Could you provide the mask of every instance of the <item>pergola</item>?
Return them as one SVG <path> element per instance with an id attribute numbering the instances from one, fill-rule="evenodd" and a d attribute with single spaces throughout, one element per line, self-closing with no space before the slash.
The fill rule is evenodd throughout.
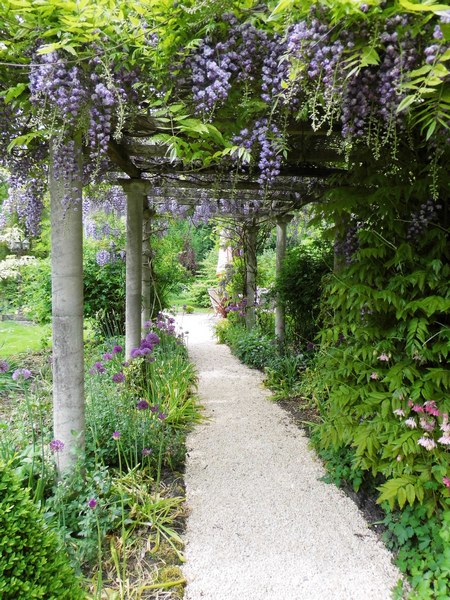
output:
<path id="1" fill-rule="evenodd" d="M 262 187 L 257 174 L 249 169 L 237 170 L 233 163 L 205 168 L 186 168 L 180 161 L 170 159 L 168 146 L 152 139 L 163 130 L 154 118 L 136 120 L 125 129 L 122 141 L 110 141 L 109 153 L 117 183 L 123 187 L 127 200 L 126 231 L 126 357 L 140 344 L 142 325 L 150 316 L 149 304 L 151 276 L 149 257 L 149 226 L 155 214 L 154 205 L 171 197 L 180 203 L 195 207 L 206 193 L 222 218 L 233 216 L 226 208 L 226 203 L 244 202 L 249 210 L 239 218 L 245 232 L 245 244 L 248 311 L 247 324 L 250 328 L 255 322 L 254 302 L 256 291 L 256 247 L 258 223 L 263 219 L 276 222 L 277 234 L 276 268 L 281 269 L 286 247 L 286 228 L 292 212 L 320 198 L 327 185 L 328 176 L 344 171 L 343 142 L 338 133 L 331 131 L 314 131 L 311 127 L 295 128 L 288 132 L 288 152 L 280 173 L 270 186 Z M 50 176 L 52 243 L 52 281 L 54 400 L 54 436 L 65 442 L 67 448 L 60 458 L 60 469 L 65 471 L 75 461 L 74 449 L 84 446 L 83 291 L 82 244 L 82 216 L 75 200 L 81 197 L 82 177 L 81 139 L 75 139 L 75 146 L 78 150 L 76 169 L 70 181 L 60 181 L 53 168 L 57 147 L 51 145 Z M 276 335 L 281 341 L 284 337 L 284 314 L 280 305 L 276 310 Z"/>

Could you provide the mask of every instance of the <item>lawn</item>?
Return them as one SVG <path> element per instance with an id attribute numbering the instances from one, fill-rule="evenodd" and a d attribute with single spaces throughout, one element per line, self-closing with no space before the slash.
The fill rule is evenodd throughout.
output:
<path id="1" fill-rule="evenodd" d="M 23 352 L 40 350 L 50 344 L 50 340 L 51 330 L 49 325 L 39 325 L 13 321 L 0 321 L 0 358 L 5 358 Z"/>

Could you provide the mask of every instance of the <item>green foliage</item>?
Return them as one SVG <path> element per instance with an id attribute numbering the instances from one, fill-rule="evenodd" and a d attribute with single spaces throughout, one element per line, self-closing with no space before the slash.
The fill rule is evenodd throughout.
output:
<path id="1" fill-rule="evenodd" d="M 262 370 L 267 364 L 272 362 L 278 356 L 278 350 L 275 340 L 265 334 L 257 327 L 249 331 L 242 325 L 237 324 L 232 326 L 219 326 L 220 338 L 222 340 L 230 346 L 232 352 L 246 365 Z"/>
<path id="2" fill-rule="evenodd" d="M 354 454 L 352 468 L 370 472 L 374 478 L 382 479 L 380 501 L 388 500 L 391 506 L 424 503 L 430 515 L 438 506 L 447 507 L 449 492 L 442 479 L 449 476 L 448 447 L 445 442 L 446 420 L 450 407 L 448 395 L 448 358 L 450 334 L 448 315 L 450 304 L 449 282 L 450 278 L 448 236 L 444 226 L 433 222 L 412 242 L 406 237 L 412 213 L 423 203 L 423 182 L 418 182 L 413 190 L 398 182 L 387 190 L 387 180 L 377 178 L 382 184 L 377 192 L 376 184 L 358 208 L 359 230 L 357 238 L 359 248 L 353 256 L 352 263 L 330 279 L 327 287 L 325 305 L 326 322 L 323 331 L 320 363 L 322 394 L 327 390 L 329 397 L 323 408 L 324 424 L 321 428 L 319 445 L 322 449 L 351 447 Z M 372 202 L 378 202 L 376 217 L 371 211 Z"/>
<path id="3" fill-rule="evenodd" d="M 320 322 L 319 318 L 321 307 L 320 303 L 322 291 L 322 279 L 332 269 L 333 261 L 333 255 L 329 244 L 319 239 L 308 245 L 301 245 L 291 249 L 287 252 L 280 275 L 276 283 L 276 291 L 277 297 L 285 309 L 286 314 L 288 335 L 296 345 L 303 345 L 314 340 L 319 330 Z"/>
<path id="4" fill-rule="evenodd" d="M 216 273 L 218 252 L 216 248 L 211 248 L 207 253 L 204 259 L 200 262 L 198 272 L 194 281 L 189 286 L 189 293 L 192 300 L 196 305 L 207 308 L 211 306 L 211 301 L 208 292 L 208 288 L 217 288 L 218 284 L 218 278 Z"/>
<path id="5" fill-rule="evenodd" d="M 450 510 L 429 517 L 425 506 L 406 507 L 400 512 L 393 512 L 385 505 L 386 516 L 383 522 L 387 529 L 384 535 L 385 543 L 396 553 L 396 562 L 402 571 L 409 575 L 409 580 L 413 590 L 407 597 L 411 600 L 444 600 L 450 596 Z"/>
<path id="6" fill-rule="evenodd" d="M 300 391 L 300 382 L 301 376 L 305 368 L 305 357 L 300 354 L 289 354 L 278 356 L 265 365 L 265 383 L 274 393 L 274 399 L 297 396 Z"/>
<path id="7" fill-rule="evenodd" d="M 85 595 L 69 563 L 68 557 L 63 550 L 55 532 L 45 523 L 42 515 L 29 498 L 27 490 L 22 488 L 17 478 L 9 465 L 2 462 L 0 470 L 0 596 L 5 600 L 53 600 L 64 599 L 71 600 L 84 599 Z"/>

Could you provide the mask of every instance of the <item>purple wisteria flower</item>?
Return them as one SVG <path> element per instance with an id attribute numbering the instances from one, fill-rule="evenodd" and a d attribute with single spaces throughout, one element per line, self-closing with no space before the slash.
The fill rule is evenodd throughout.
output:
<path id="1" fill-rule="evenodd" d="M 96 508 L 97 504 L 97 500 L 95 498 L 91 498 L 88 502 L 88 506 L 91 510 L 92 509 Z"/>
<path id="2" fill-rule="evenodd" d="M 117 372 L 119 373 L 115 373 L 112 377 L 112 381 L 115 383 L 120 383 L 125 381 L 125 375 L 121 372 Z"/>
<path id="3" fill-rule="evenodd" d="M 112 436 L 114 440 L 118 440 L 119 439 L 121 435 L 119 431 L 114 431 L 112 435 Z"/>
<path id="4" fill-rule="evenodd" d="M 12 379 L 15 381 L 19 381 L 28 379 L 32 376 L 31 371 L 25 368 L 19 368 L 14 371 L 12 375 Z"/>
<path id="5" fill-rule="evenodd" d="M 139 400 L 136 406 L 137 409 L 140 410 L 145 410 L 149 408 L 149 404 L 146 400 L 142 399 L 140 400 Z"/>
<path id="6" fill-rule="evenodd" d="M 9 369 L 9 365 L 7 361 L 5 360 L 1 360 L 0 363 L 0 373 L 4 373 L 8 371 Z"/>
<path id="7" fill-rule="evenodd" d="M 54 439 L 50 442 L 49 446 L 51 450 L 51 451 L 56 453 L 62 451 L 64 448 L 64 444 L 61 440 L 55 439 Z"/>

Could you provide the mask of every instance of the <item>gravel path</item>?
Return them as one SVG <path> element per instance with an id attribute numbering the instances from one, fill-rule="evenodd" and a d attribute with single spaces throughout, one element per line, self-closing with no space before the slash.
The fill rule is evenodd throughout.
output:
<path id="1" fill-rule="evenodd" d="M 189 435 L 186 481 L 189 514 L 186 536 L 186 561 L 184 572 L 188 582 L 184 600 L 388 600 L 400 575 L 392 564 L 390 555 L 367 525 L 354 503 L 338 489 L 321 481 L 324 469 L 308 448 L 308 440 L 282 409 L 268 399 L 271 394 L 263 388 L 261 374 L 242 365 L 231 354 L 226 346 L 215 344 L 211 328 L 214 319 L 209 315 L 187 315 L 179 319 L 184 329 L 189 331 L 188 346 L 190 357 L 197 366 L 199 377 L 199 393 L 208 420 Z"/>

